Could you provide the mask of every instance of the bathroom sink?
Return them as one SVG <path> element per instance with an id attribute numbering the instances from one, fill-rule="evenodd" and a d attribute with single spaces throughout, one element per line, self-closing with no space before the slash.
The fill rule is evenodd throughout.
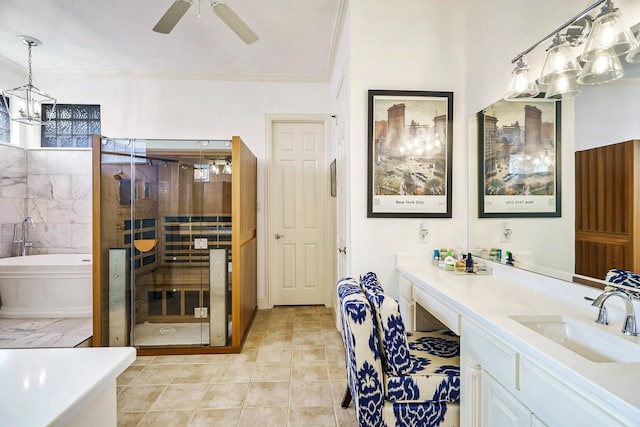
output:
<path id="1" fill-rule="evenodd" d="M 625 339 L 622 335 L 618 336 L 602 330 L 595 326 L 568 316 L 560 315 L 543 315 L 539 316 L 510 316 L 510 318 L 556 343 L 593 362 L 606 363 L 629 363 L 640 362 L 640 345 Z"/>

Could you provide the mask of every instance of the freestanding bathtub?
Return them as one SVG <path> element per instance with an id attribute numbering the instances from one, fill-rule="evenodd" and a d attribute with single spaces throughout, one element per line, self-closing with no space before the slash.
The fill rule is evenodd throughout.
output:
<path id="1" fill-rule="evenodd" d="M 92 268 L 91 255 L 85 254 L 44 254 L 0 259 L 0 298 L 2 302 L 0 309 L 0 317 L 11 318 L 47 318 L 92 317 Z"/>

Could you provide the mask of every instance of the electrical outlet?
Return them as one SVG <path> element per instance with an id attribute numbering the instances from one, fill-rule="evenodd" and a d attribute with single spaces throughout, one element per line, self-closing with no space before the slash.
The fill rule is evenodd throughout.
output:
<path id="1" fill-rule="evenodd" d="M 500 239 L 501 244 L 502 243 L 510 243 L 513 230 L 512 230 L 511 226 L 508 222 L 504 222 L 503 224 L 502 222 L 502 231 Z"/>
<path id="2" fill-rule="evenodd" d="M 418 242 L 423 243 L 428 243 L 428 239 L 429 231 L 427 227 L 426 223 L 421 223 L 420 226 L 418 236 Z"/>

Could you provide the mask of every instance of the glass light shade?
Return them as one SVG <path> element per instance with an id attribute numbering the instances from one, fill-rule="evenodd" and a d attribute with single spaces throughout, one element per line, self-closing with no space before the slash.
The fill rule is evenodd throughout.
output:
<path id="1" fill-rule="evenodd" d="M 636 46 L 630 51 L 628 53 L 626 57 L 626 62 L 631 63 L 639 63 L 640 61 L 640 43 L 636 43 Z"/>
<path id="2" fill-rule="evenodd" d="M 622 65 L 618 57 L 610 49 L 601 51 L 591 60 L 584 64 L 583 69 L 577 80 L 578 84 L 588 85 L 592 85 L 604 83 L 612 81 L 622 77 L 624 73 L 622 67 Z"/>
<path id="3" fill-rule="evenodd" d="M 635 39 L 629 28 L 624 25 L 621 12 L 608 2 L 603 9 L 603 13 L 597 17 L 593 24 L 593 27 L 585 45 L 584 51 L 580 58 L 582 62 L 590 61 L 593 57 L 597 56 L 600 51 L 607 49 L 611 49 L 614 55 L 618 56 L 627 53 L 637 44 Z"/>
<path id="4" fill-rule="evenodd" d="M 47 94 L 31 84 L 28 84 L 23 86 L 8 90 L 2 92 L 7 110 L 10 111 L 11 120 L 30 125 L 40 125 L 48 121 L 52 117 L 42 117 L 40 110 L 42 104 L 52 104 L 51 112 L 55 112 L 56 103 L 56 99 Z M 13 113 L 9 110 L 9 106 L 6 101 L 10 96 L 13 100 Z"/>
<path id="5" fill-rule="evenodd" d="M 554 41 L 554 45 L 549 49 L 539 80 L 543 84 L 548 84 L 560 77 L 565 76 L 576 76 L 580 73 L 581 68 L 578 62 L 572 53 L 571 49 L 568 42 L 562 41 L 557 44 L 557 41 Z"/>
<path id="6" fill-rule="evenodd" d="M 558 100 L 571 98 L 580 94 L 581 90 L 578 86 L 575 75 L 564 75 L 556 77 L 556 79 L 549 83 L 545 95 L 545 99 L 551 99 Z"/>
<path id="7" fill-rule="evenodd" d="M 509 84 L 507 92 L 504 97 L 505 100 L 514 100 L 532 98 L 538 95 L 539 91 L 535 82 L 528 79 L 528 72 L 529 68 L 526 63 L 526 62 L 520 59 L 512 73 L 513 74 Z"/>

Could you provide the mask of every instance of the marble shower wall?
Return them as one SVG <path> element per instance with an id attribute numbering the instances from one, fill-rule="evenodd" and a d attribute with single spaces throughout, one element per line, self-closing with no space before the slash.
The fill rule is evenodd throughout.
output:
<path id="1" fill-rule="evenodd" d="M 19 223 L 25 218 L 26 214 L 27 174 L 27 162 L 25 154 L 25 150 L 20 147 L 12 146 L 5 144 L 0 144 L 0 258 L 11 256 L 13 236 L 13 227 L 15 223 Z"/>
<path id="2" fill-rule="evenodd" d="M 47 253 L 91 253 L 92 222 L 91 149 L 33 149 L 27 151 L 27 211 L 35 223 L 35 229 L 29 230 L 30 241 L 34 244 L 30 254 Z"/>

